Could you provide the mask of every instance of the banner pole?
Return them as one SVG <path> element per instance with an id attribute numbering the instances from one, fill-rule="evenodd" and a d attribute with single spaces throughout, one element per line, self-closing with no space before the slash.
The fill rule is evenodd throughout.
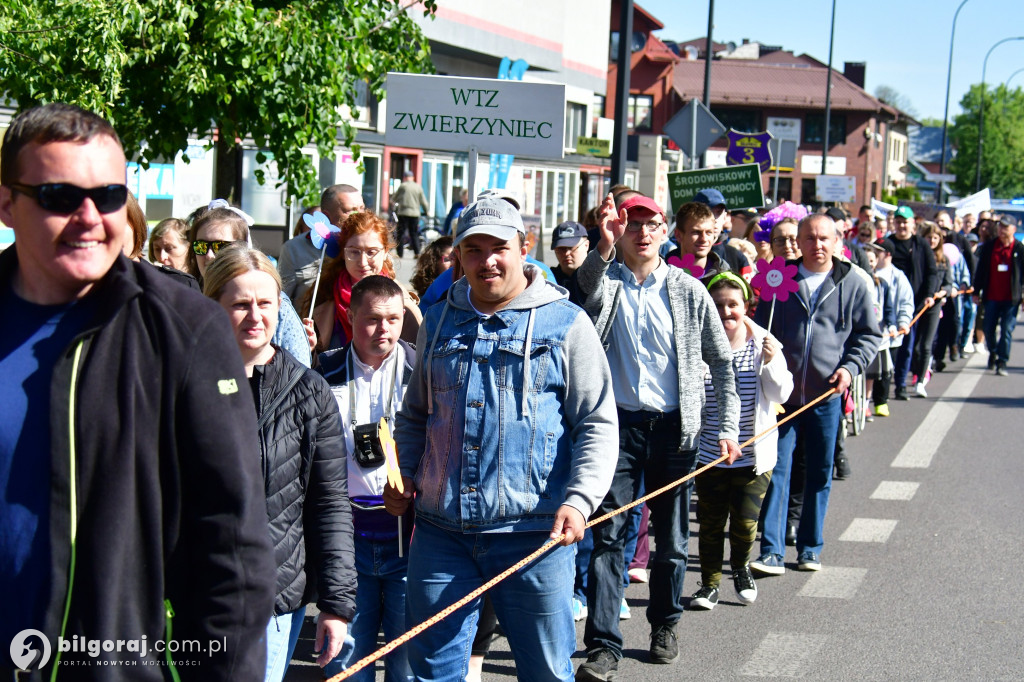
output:
<path id="1" fill-rule="evenodd" d="M 478 160 L 478 148 L 474 145 L 469 146 L 468 169 L 468 178 L 467 185 L 469 196 L 468 198 L 470 203 L 475 202 L 476 196 L 475 190 Z"/>

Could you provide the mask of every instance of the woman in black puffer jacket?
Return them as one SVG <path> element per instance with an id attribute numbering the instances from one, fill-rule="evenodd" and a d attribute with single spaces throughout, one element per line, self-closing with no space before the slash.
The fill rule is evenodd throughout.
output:
<path id="1" fill-rule="evenodd" d="M 204 294 L 218 301 L 228 313 L 246 369 L 257 410 L 268 519 L 277 568 L 277 586 L 274 614 L 267 627 L 268 651 L 266 681 L 281 682 L 293 653 L 303 621 L 306 604 L 315 598 L 320 612 L 317 626 L 316 643 L 321 667 L 339 653 L 354 611 L 356 583 L 351 510 L 347 492 L 347 472 L 341 437 L 341 417 L 326 380 L 303 366 L 288 353 L 270 343 L 277 319 L 281 283 L 278 273 L 264 254 L 242 244 L 223 249 L 205 273 Z"/>

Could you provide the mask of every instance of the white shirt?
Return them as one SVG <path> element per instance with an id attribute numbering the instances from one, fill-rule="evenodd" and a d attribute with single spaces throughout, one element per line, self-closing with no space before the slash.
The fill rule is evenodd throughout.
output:
<path id="1" fill-rule="evenodd" d="M 394 369 L 397 363 L 398 372 L 395 376 L 394 398 L 391 405 L 389 426 L 393 429 L 395 413 L 400 409 L 405 390 L 402 384 L 405 354 L 401 345 L 397 344 L 392 352 L 376 370 L 361 361 L 353 349 L 350 353 L 350 381 L 344 384 L 331 387 L 342 417 L 348 476 L 348 492 L 350 497 L 371 496 L 381 496 L 387 481 L 386 468 L 383 464 L 376 468 L 361 467 L 354 457 L 354 442 L 350 393 L 350 386 L 355 388 L 355 423 L 359 425 L 378 422 L 385 413 L 388 401 L 387 392 L 390 388 Z"/>
<path id="2" fill-rule="evenodd" d="M 659 412 L 670 412 L 679 408 L 678 366 L 672 318 L 666 283 L 669 266 L 662 260 L 660 264 L 641 284 L 637 282 L 634 274 L 623 266 L 625 277 L 616 316 L 612 324 L 608 357 L 616 403 L 619 408 L 631 411 L 645 410 Z"/>

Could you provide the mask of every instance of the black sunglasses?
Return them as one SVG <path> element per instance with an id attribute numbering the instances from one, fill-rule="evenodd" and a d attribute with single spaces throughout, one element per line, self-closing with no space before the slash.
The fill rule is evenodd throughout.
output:
<path id="1" fill-rule="evenodd" d="M 236 243 L 233 241 L 223 241 L 217 240 L 213 241 L 203 240 L 196 240 L 192 242 L 192 249 L 196 256 L 203 256 L 212 251 L 214 255 L 218 254 L 221 249 Z"/>
<path id="2" fill-rule="evenodd" d="M 63 183 L 47 183 L 35 185 L 29 185 L 21 183 L 11 183 L 10 186 L 13 190 L 35 199 L 38 205 L 45 210 L 60 214 L 71 214 L 77 210 L 86 198 L 90 198 L 100 213 L 107 214 L 117 211 L 126 204 L 129 189 L 124 184 L 115 184 L 86 189 L 73 184 Z"/>

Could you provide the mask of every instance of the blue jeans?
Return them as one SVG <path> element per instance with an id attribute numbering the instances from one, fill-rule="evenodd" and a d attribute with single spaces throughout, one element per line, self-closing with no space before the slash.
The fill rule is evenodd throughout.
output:
<path id="1" fill-rule="evenodd" d="M 576 567 L 574 591 L 573 596 L 585 605 L 587 604 L 586 589 L 588 578 L 590 558 L 593 548 L 593 531 L 588 528 L 585 532 L 584 536 L 576 545 L 575 569 Z"/>
<path id="2" fill-rule="evenodd" d="M 620 420 L 620 453 L 612 483 L 608 493 L 594 515 L 602 515 L 637 498 L 642 478 L 648 491 L 654 491 L 692 472 L 696 461 L 696 450 L 680 451 L 680 425 L 677 413 L 674 418 L 630 424 Z M 689 529 L 689 510 L 692 480 L 647 501 L 656 549 L 651 565 L 650 596 L 646 619 L 653 625 L 675 625 L 683 612 L 682 596 L 688 549 Z M 617 658 L 622 656 L 623 637 L 619 627 L 619 611 L 624 588 L 624 551 L 629 516 L 620 514 L 593 528 L 594 540 L 587 591 L 589 613 L 585 628 L 584 641 L 588 652 L 603 648 L 610 649 Z"/>
<path id="3" fill-rule="evenodd" d="M 897 388 L 903 388 L 906 386 L 907 374 L 910 370 L 912 356 L 916 338 L 916 323 L 903 338 L 902 345 L 898 347 L 894 360 L 894 383 Z"/>
<path id="4" fill-rule="evenodd" d="M 405 632 L 405 612 L 407 557 L 398 558 L 398 539 L 379 542 L 355 536 L 355 564 L 357 572 L 357 587 L 354 618 L 349 626 L 349 634 L 355 642 L 351 652 L 342 652 L 324 668 L 325 676 L 332 677 L 345 669 L 343 657 L 351 657 L 350 662 L 355 663 L 377 650 L 377 635 L 382 628 L 386 641 L 391 641 Z M 385 681 L 398 682 L 412 679 L 407 658 L 407 648 L 404 644 L 384 657 Z M 370 664 L 348 678 L 358 682 L 373 682 L 375 667 Z"/>
<path id="5" fill-rule="evenodd" d="M 959 346 L 962 350 L 972 338 L 970 338 L 974 331 L 977 308 L 970 294 L 959 297 L 962 299 L 962 313 L 961 330 L 959 342 Z"/>
<path id="6" fill-rule="evenodd" d="M 1017 306 L 1008 301 L 985 301 L 984 331 L 986 342 L 989 352 L 994 354 L 996 363 L 1004 365 L 1008 362 L 1012 345 L 1012 337 L 1016 324 Z M 997 334 L 997 324 L 1001 331 Z"/>
<path id="7" fill-rule="evenodd" d="M 293 612 L 272 616 L 266 629 L 267 651 L 267 658 L 265 682 L 281 682 L 292 658 L 301 630 L 305 613 L 305 605 Z"/>
<path id="8" fill-rule="evenodd" d="M 805 461 L 804 500 L 797 532 L 796 545 L 798 554 L 807 549 L 820 555 L 823 545 L 823 525 L 827 510 L 831 487 L 835 447 L 844 402 L 836 396 L 798 415 L 795 419 L 779 426 L 778 461 L 773 471 L 764 502 L 762 539 L 760 544 L 761 554 L 785 555 L 785 536 L 792 458 L 798 435 L 803 435 Z M 787 412 L 794 411 L 787 407 Z"/>
<path id="9" fill-rule="evenodd" d="M 571 605 L 575 548 L 559 546 L 547 552 L 526 567 L 508 577 L 489 591 L 496 614 L 506 635 L 516 663 L 517 677 L 521 680 L 574 680 L 571 658 L 577 646 Z M 407 592 L 407 627 L 411 628 L 431 617 L 537 549 L 549 539 L 547 532 L 464 533 L 445 530 L 419 517 L 416 524 L 409 553 Z M 408 658 L 416 681 L 465 680 L 481 602 L 479 597 L 414 638 L 406 645 Z"/>

